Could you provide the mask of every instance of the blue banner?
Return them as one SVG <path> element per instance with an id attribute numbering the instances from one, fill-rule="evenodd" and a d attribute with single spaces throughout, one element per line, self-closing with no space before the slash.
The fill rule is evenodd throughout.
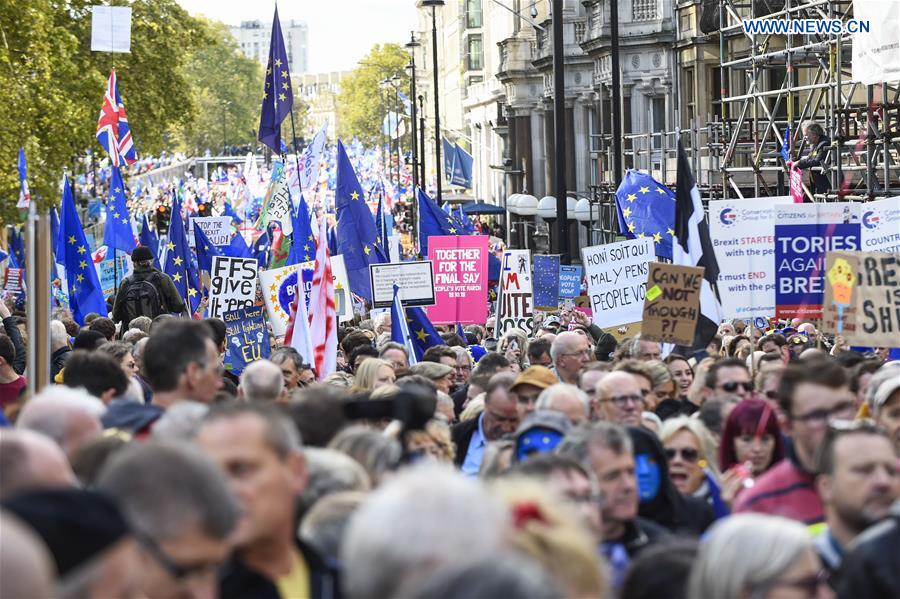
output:
<path id="1" fill-rule="evenodd" d="M 860 227 L 859 222 L 846 224 L 813 224 L 775 225 L 776 318 L 820 318 L 822 314 L 826 251 L 850 251 L 859 249 Z"/>
<path id="2" fill-rule="evenodd" d="M 562 298 L 573 298 L 580 295 L 582 277 L 583 279 L 582 268 L 579 264 L 579 266 L 561 266 L 559 274 L 559 296 Z"/>
<path id="3" fill-rule="evenodd" d="M 118 277 L 116 274 L 113 259 L 113 251 L 110 250 L 106 259 L 96 265 L 104 297 L 108 297 L 115 292 L 117 283 L 120 285 L 128 273 L 127 255 L 122 252 L 117 252 Z"/>
<path id="4" fill-rule="evenodd" d="M 268 358 L 270 352 L 269 333 L 266 325 L 265 306 L 253 306 L 226 312 L 222 316 L 226 326 L 226 333 L 227 347 L 224 359 L 224 364 L 226 369 L 236 374 L 240 374 L 250 362 Z"/>
<path id="5" fill-rule="evenodd" d="M 556 310 L 559 306 L 560 281 L 559 277 L 560 265 L 560 258 L 557 254 L 552 256 L 544 255 L 534 255 L 533 260 L 534 277 L 533 290 L 534 309 L 543 309 Z"/>

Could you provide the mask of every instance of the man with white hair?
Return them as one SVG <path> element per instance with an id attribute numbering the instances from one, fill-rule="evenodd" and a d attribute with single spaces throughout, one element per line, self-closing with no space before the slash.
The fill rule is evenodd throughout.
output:
<path id="1" fill-rule="evenodd" d="M 645 408 L 644 397 L 639 383 L 636 376 L 624 371 L 613 371 L 603 378 L 597 383 L 595 397 L 592 407 L 592 420 L 603 420 L 624 426 L 641 426 L 641 414 Z"/>
<path id="2" fill-rule="evenodd" d="M 553 361 L 556 374 L 561 382 L 577 385 L 579 372 L 592 358 L 588 339 L 583 335 L 568 331 L 559 334 L 551 345 L 551 357 Z"/>
<path id="3" fill-rule="evenodd" d="M 377 315 L 374 321 L 374 329 L 377 335 L 386 333 L 390 334 L 392 325 L 390 310 Z"/>
<path id="4" fill-rule="evenodd" d="M 342 562 L 345 566 L 344 591 L 351 599 L 395 596 L 399 588 L 412 577 L 427 577 L 434 572 L 445 567 L 490 560 L 503 546 L 509 520 L 507 512 L 496 498 L 492 497 L 483 486 L 439 465 L 421 465 L 400 473 L 374 492 L 353 516 L 346 532 L 341 550 Z M 473 531 L 477 531 L 477 542 L 473 542 Z"/>
<path id="5" fill-rule="evenodd" d="M 69 343 L 69 336 L 64 324 L 60 321 L 56 320 L 52 320 L 50 324 L 50 346 L 51 354 L 50 358 L 51 368 L 51 379 L 55 378 L 59 372 L 63 369 L 68 358 L 71 354 L 72 350 Z"/>
<path id="6" fill-rule="evenodd" d="M 541 392 L 537 399 L 536 410 L 549 410 L 559 412 L 566 416 L 574 426 L 587 420 L 589 413 L 588 396 L 576 386 L 564 383 L 558 383 L 547 388 Z"/>
<path id="7" fill-rule="evenodd" d="M 243 372 L 238 390 L 239 397 L 246 401 L 253 402 L 269 402 L 282 401 L 286 404 L 286 397 L 284 397 L 284 380 L 280 368 L 268 360 L 259 360 L 248 365 Z"/>
<path id="8" fill-rule="evenodd" d="M 637 360 L 642 361 L 661 360 L 661 346 L 658 342 L 641 340 L 640 333 L 631 340 L 630 353 L 631 357 Z"/>
<path id="9" fill-rule="evenodd" d="M 45 435 L 28 430 L 0 429 L 0 499 L 4 499 L 20 492 L 49 488 L 76 486 L 76 478 L 64 454 L 58 445 Z"/>
<path id="10" fill-rule="evenodd" d="M 20 413 L 16 424 L 17 428 L 32 430 L 43 434 L 55 441 L 70 458 L 78 448 L 100 435 L 103 429 L 101 418 L 106 409 L 102 402 L 81 389 L 75 389 L 62 386 L 50 386 L 26 403 Z"/>

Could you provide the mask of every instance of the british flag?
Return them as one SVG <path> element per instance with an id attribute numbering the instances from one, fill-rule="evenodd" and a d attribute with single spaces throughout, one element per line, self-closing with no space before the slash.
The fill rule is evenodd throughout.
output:
<path id="1" fill-rule="evenodd" d="M 112 69 L 109 77 L 106 91 L 98 120 L 96 136 L 101 145 L 105 148 L 109 155 L 113 166 L 119 166 L 124 162 L 127 166 L 137 161 L 136 153 L 130 128 L 123 103 L 118 89 L 115 69 Z"/>

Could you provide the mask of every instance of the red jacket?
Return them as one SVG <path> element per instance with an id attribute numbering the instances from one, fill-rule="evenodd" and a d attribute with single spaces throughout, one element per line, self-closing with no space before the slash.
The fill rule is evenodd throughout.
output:
<path id="1" fill-rule="evenodd" d="M 788 456 L 756 480 L 754 486 L 738 495 L 734 512 L 755 512 L 786 517 L 810 525 L 818 524 L 824 521 L 823 507 L 814 484 L 814 475 L 806 471 L 796 462 L 790 450 Z"/>

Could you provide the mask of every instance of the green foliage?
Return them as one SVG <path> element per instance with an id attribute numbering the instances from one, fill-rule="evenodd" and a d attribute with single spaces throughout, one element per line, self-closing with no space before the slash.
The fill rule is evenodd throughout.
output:
<path id="1" fill-rule="evenodd" d="M 377 145 L 381 138 L 381 126 L 386 111 L 395 111 L 402 114 L 404 110 L 401 102 L 396 101 L 394 90 L 381 91 L 379 83 L 386 78 L 399 77 L 399 90 L 408 95 L 409 85 L 409 76 L 405 68 L 409 61 L 409 54 L 398 44 L 375 45 L 350 75 L 342 80 L 337 103 L 338 136 L 347 139 L 357 136 L 365 145 Z"/>

